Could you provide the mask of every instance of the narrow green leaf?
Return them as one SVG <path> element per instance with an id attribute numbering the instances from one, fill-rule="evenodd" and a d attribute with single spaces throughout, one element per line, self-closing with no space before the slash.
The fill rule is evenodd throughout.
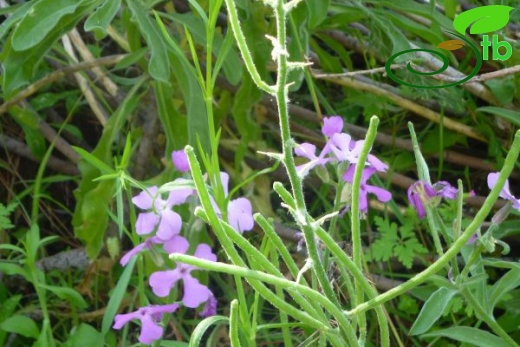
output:
<path id="1" fill-rule="evenodd" d="M 489 5 L 478 7 L 465 11 L 457 16 L 453 21 L 453 25 L 456 31 L 463 35 L 465 35 L 467 28 L 471 26 L 470 30 L 470 34 L 482 34 L 499 30 L 506 26 L 509 20 L 509 12 L 515 9 L 513 7 L 501 5 Z"/>
<path id="2" fill-rule="evenodd" d="M 75 289 L 68 287 L 55 286 L 39 284 L 39 286 L 51 292 L 57 296 L 61 299 L 70 301 L 74 306 L 82 309 L 88 306 L 85 300 Z"/>
<path id="3" fill-rule="evenodd" d="M 1 329 L 8 332 L 18 334 L 27 337 L 36 339 L 39 335 L 39 331 L 38 327 L 34 321 L 30 318 L 26 316 L 18 315 L 14 315 L 3 322 L 0 326 Z"/>
<path id="4" fill-rule="evenodd" d="M 106 0 L 89 16 L 85 22 L 84 26 L 84 30 L 88 32 L 96 29 L 100 30 L 104 33 L 106 33 L 108 25 L 109 25 L 115 16 L 121 4 L 121 0 Z"/>
<path id="5" fill-rule="evenodd" d="M 174 87 L 162 82 L 157 81 L 154 84 L 155 99 L 157 104 L 159 118 L 162 124 L 166 136 L 167 144 L 166 142 L 165 156 L 169 159 L 172 151 L 181 149 L 188 143 L 187 118 L 179 110 L 175 100 L 172 96 L 175 92 Z"/>
<path id="6" fill-rule="evenodd" d="M 430 296 L 423 306 L 417 318 L 409 332 L 410 335 L 418 335 L 423 333 L 429 329 L 440 317 L 451 300 L 457 291 L 442 287 L 441 287 Z"/>
<path id="7" fill-rule="evenodd" d="M 477 111 L 488 113 L 498 116 L 505 119 L 518 126 L 520 126 L 520 112 L 503 108 L 491 106 L 487 106 L 483 107 L 477 108 Z"/>
<path id="8" fill-rule="evenodd" d="M 133 257 L 126 266 L 117 283 L 114 289 L 110 295 L 110 298 L 105 311 L 102 322 L 102 329 L 101 331 L 104 336 L 109 331 L 114 321 L 114 318 L 125 295 L 134 267 L 137 258 Z"/>
<path id="9" fill-rule="evenodd" d="M 504 275 L 493 285 L 491 289 L 490 296 L 491 301 L 489 307 L 492 314 L 492 312 L 496 304 L 503 296 L 503 295 L 520 286 L 520 268 L 513 268 Z"/>
<path id="10" fill-rule="evenodd" d="M 437 331 L 422 335 L 422 337 L 447 337 L 457 341 L 464 342 L 476 347 L 509 347 L 510 345 L 502 340 L 502 339 L 486 331 L 481 330 L 476 328 L 459 326 L 457 327 L 453 327 Z"/>
<path id="11" fill-rule="evenodd" d="M 113 194 L 115 185 L 113 181 L 93 181 L 102 174 L 96 167 L 86 161 L 80 161 L 79 167 L 82 175 L 82 179 L 78 187 L 74 192 L 76 199 L 76 208 L 74 212 L 73 221 L 75 235 L 86 245 L 87 254 L 90 258 L 94 258 L 100 250 L 103 244 L 103 236 L 106 230 L 108 223 L 108 215 L 109 205 L 113 200 Z M 96 147 L 90 154 L 106 164 L 112 162 L 112 146 L 115 140 L 121 135 L 120 131 L 123 127 L 126 120 L 137 106 L 141 98 L 136 93 L 140 88 L 145 79 L 141 78 L 135 84 L 113 115 L 109 119 L 103 131 L 103 133 Z"/>
<path id="12" fill-rule="evenodd" d="M 95 156 L 90 153 L 79 147 L 73 146 L 72 148 L 79 154 L 81 158 L 96 168 L 103 174 L 112 174 L 116 171 Z"/>
<path id="13" fill-rule="evenodd" d="M 215 316 L 208 317 L 201 321 L 193 331 L 190 338 L 189 347 L 199 347 L 202 339 L 206 331 L 214 325 L 228 324 L 229 320 L 229 317 L 217 315 Z"/>
<path id="14" fill-rule="evenodd" d="M 25 251 L 21 248 L 20 247 L 9 244 L 0 244 L 0 250 L 8 250 L 16 252 L 18 252 L 23 255 L 25 256 Z"/>
<path id="15" fill-rule="evenodd" d="M 23 277 L 27 280 L 29 276 L 26 270 L 18 264 L 10 263 L 2 261 L 1 263 L 0 261 L 0 272 L 5 274 L 6 275 L 18 275 Z"/>

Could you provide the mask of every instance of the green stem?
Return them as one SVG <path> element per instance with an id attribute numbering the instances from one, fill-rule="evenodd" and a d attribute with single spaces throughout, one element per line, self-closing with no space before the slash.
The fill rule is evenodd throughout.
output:
<path id="1" fill-rule="evenodd" d="M 293 155 L 293 141 L 291 137 L 289 116 L 287 102 L 288 98 L 287 73 L 288 75 L 286 43 L 285 11 L 283 1 L 278 0 L 275 7 L 275 15 L 277 31 L 277 46 L 273 49 L 281 51 L 277 55 L 277 74 L 276 93 L 275 93 L 279 116 L 281 136 L 283 147 L 283 162 L 286 168 L 291 185 L 292 191 L 296 205 L 296 221 L 302 229 L 311 263 L 312 267 L 323 290 L 328 299 L 334 303 L 339 307 L 339 302 L 333 291 L 332 286 L 328 278 L 320 258 L 314 236 L 314 228 L 311 224 L 304 199 L 302 181 L 297 171 Z"/>
<path id="2" fill-rule="evenodd" d="M 516 132 L 514 141 L 505 160 L 503 169 L 501 171 L 498 180 L 473 220 L 463 233 L 441 257 L 429 267 L 402 284 L 346 312 L 349 315 L 356 315 L 376 307 L 412 289 L 423 282 L 446 266 L 452 258 L 456 256 L 462 248 L 476 231 L 480 227 L 491 210 L 500 193 L 505 183 L 507 178 L 511 173 L 514 167 L 520 151 L 520 131 Z"/>
<path id="3" fill-rule="evenodd" d="M 353 258 L 354 263 L 358 269 L 363 269 L 363 258 L 360 225 L 360 217 L 359 204 L 361 188 L 361 182 L 366 161 L 370 150 L 375 140 L 377 133 L 377 127 L 380 120 L 374 115 L 370 120 L 369 127 L 365 139 L 362 150 L 358 158 L 353 179 L 352 188 L 351 213 L 351 223 Z M 363 345 L 366 338 L 367 327 L 366 322 L 366 316 L 362 313 L 358 318 L 359 329 L 361 345 Z M 355 282 L 355 295 L 353 299 L 354 306 L 361 304 L 364 300 L 364 296 L 363 289 L 360 283 Z"/>
<path id="4" fill-rule="evenodd" d="M 240 276 L 252 280 L 256 280 L 274 285 L 283 289 L 289 292 L 300 292 L 307 296 L 309 300 L 314 300 L 318 302 L 334 316 L 341 329 L 345 332 L 350 346 L 358 346 L 356 336 L 350 322 L 342 312 L 340 308 L 326 298 L 318 292 L 306 286 L 299 285 L 295 282 L 282 278 L 258 271 L 239 266 L 227 264 L 219 262 L 214 262 L 188 255 L 179 253 L 174 253 L 169 256 L 175 261 L 195 266 L 206 270 L 231 274 Z"/>
<path id="5" fill-rule="evenodd" d="M 241 234 L 236 232 L 231 226 L 223 222 L 221 224 L 226 233 L 235 244 L 251 259 L 250 264 L 253 269 L 266 272 L 274 276 L 280 277 L 284 277 L 279 268 L 274 265 L 255 247 L 246 239 Z M 313 307 L 311 303 L 303 297 L 297 292 L 293 293 L 290 293 L 297 303 L 308 313 L 314 317 L 318 317 L 325 321 L 326 319 L 319 307 Z M 200 217 L 206 217 L 205 215 Z"/>
<path id="6" fill-rule="evenodd" d="M 358 268 L 353 261 L 330 236 L 323 228 L 319 228 L 315 231 L 317 236 L 331 252 L 336 257 L 338 264 L 338 266 L 346 268 L 354 278 L 356 283 L 360 285 L 369 299 L 373 299 L 377 297 L 377 292 L 371 285 L 362 273 L 361 268 Z M 389 338 L 389 334 L 388 321 L 382 306 L 375 306 L 375 307 L 381 338 L 381 347 L 387 347 L 390 345 Z"/>
<path id="7" fill-rule="evenodd" d="M 246 265 L 244 261 L 240 256 L 235 248 L 231 239 L 213 208 L 209 194 L 207 190 L 199 164 L 196 159 L 194 151 L 191 146 L 186 146 L 185 152 L 187 154 L 192 176 L 203 208 L 207 216 L 208 220 L 226 253 L 229 258 L 232 262 L 240 267 L 245 267 Z M 282 310 L 296 319 L 301 321 L 319 330 L 326 331 L 332 330 L 327 322 L 321 322 L 308 314 L 297 309 L 278 297 L 261 282 L 256 280 L 248 281 L 263 297 L 280 310 Z M 232 233 L 236 233 L 233 229 Z"/>
<path id="8" fill-rule="evenodd" d="M 495 319 L 485 311 L 466 286 L 461 291 L 461 293 L 470 304 L 475 311 L 477 317 L 485 322 L 492 330 L 496 334 L 502 338 L 508 344 L 513 347 L 517 347 L 519 346 L 495 320 Z"/>
<path id="9" fill-rule="evenodd" d="M 239 347 L 241 346 L 239 338 L 239 305 L 237 300 L 236 299 L 232 301 L 231 302 L 230 319 L 229 323 L 230 327 L 230 334 L 231 346 L 234 347 Z"/>
<path id="10" fill-rule="evenodd" d="M 270 94 L 274 94 L 275 89 L 271 86 L 264 82 L 261 77 L 257 70 L 247 44 L 246 40 L 239 23 L 238 16 L 235 5 L 233 0 L 225 0 L 228 11 L 228 16 L 231 26 L 233 32 L 238 46 L 247 69 L 250 75 L 257 86 L 262 90 Z"/>

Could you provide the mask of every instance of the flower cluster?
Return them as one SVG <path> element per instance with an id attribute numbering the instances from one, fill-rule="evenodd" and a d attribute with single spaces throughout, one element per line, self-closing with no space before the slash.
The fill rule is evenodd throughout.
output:
<path id="1" fill-rule="evenodd" d="M 327 139 L 326 143 L 319 155 L 316 155 L 316 146 L 309 143 L 304 143 L 297 145 L 294 151 L 297 156 L 309 159 L 308 162 L 297 167 L 298 173 L 304 178 L 309 172 L 309 171 L 317 166 L 324 166 L 328 163 L 348 163 L 347 168 L 342 177 L 347 183 L 353 183 L 353 179 L 355 168 L 354 164 L 358 163 L 359 156 L 364 145 L 364 140 L 354 141 L 350 135 L 342 132 L 343 126 L 343 119 L 338 116 L 324 117 L 324 124 L 322 128 L 322 133 Z M 386 172 L 388 166 L 372 154 L 369 154 L 362 174 L 360 190 L 360 210 L 364 212 L 368 211 L 368 193 L 373 194 L 380 202 L 387 202 L 392 198 L 391 193 L 382 188 L 367 184 L 368 180 L 377 172 Z"/>
<path id="2" fill-rule="evenodd" d="M 190 196 L 196 196 L 196 191 L 190 187 L 191 180 L 179 178 L 168 184 L 167 197 L 158 186 L 153 186 L 141 192 L 132 199 L 133 204 L 143 211 L 138 215 L 135 227 L 138 235 L 152 235 L 124 255 L 120 260 L 121 265 L 126 266 L 130 260 L 144 250 L 150 250 L 159 245 L 167 253 L 187 253 L 190 247 L 188 240 L 180 235 L 183 223 L 181 217 L 173 208 L 186 202 Z M 204 317 L 216 314 L 217 301 L 214 295 L 208 287 L 200 283 L 191 273 L 198 269 L 194 266 L 182 263 L 177 263 L 175 268 L 152 273 L 148 281 L 153 293 L 159 297 L 167 297 L 178 282 L 183 282 L 183 296 L 180 301 L 185 307 L 196 308 L 205 303 L 200 315 Z M 141 332 L 138 340 L 144 344 L 149 344 L 161 338 L 164 330 L 159 324 L 164 314 L 171 314 L 180 307 L 179 302 L 167 305 L 151 305 L 142 307 L 131 313 L 116 315 L 113 329 L 120 329 L 131 320 L 141 320 Z M 229 201 L 227 208 L 228 223 L 238 232 L 250 231 L 254 225 L 251 203 L 245 198 L 240 198 Z M 171 154 L 175 168 L 182 173 L 189 172 L 189 166 L 187 158 L 183 151 L 176 151 Z M 193 255 L 198 258 L 213 261 L 218 260 L 209 245 L 202 243 L 197 245 Z M 229 174 L 221 172 L 221 179 L 225 195 L 228 195 Z M 214 200 L 212 200 L 215 211 L 221 216 L 220 210 Z"/>
<path id="3" fill-rule="evenodd" d="M 416 210 L 421 219 L 425 217 L 426 213 L 425 204 L 432 202 L 438 202 L 438 197 L 454 200 L 457 196 L 458 190 L 445 181 L 440 181 L 432 185 L 424 181 L 417 181 L 409 187 L 407 193 L 409 202 Z"/>

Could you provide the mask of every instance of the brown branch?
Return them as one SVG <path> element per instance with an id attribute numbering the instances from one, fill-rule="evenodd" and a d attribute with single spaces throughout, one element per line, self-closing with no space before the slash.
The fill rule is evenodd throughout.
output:
<path id="1" fill-rule="evenodd" d="M 73 65 L 53 72 L 28 86 L 19 92 L 9 100 L 0 105 L 0 114 L 6 113 L 9 108 L 35 93 L 44 86 L 54 82 L 69 74 L 89 69 L 96 66 L 109 65 L 115 65 L 128 55 L 113 55 L 94 60 Z"/>
<path id="2" fill-rule="evenodd" d="M 464 84 L 479 82 L 481 82 L 493 79 L 507 76 L 515 74 L 520 72 L 520 65 L 515 65 L 515 66 L 487 73 L 477 76 L 463 83 Z M 460 79 L 454 77 L 448 76 L 444 74 L 439 74 L 430 76 L 435 79 L 447 82 L 455 82 Z M 431 70 L 425 69 L 421 67 L 412 64 L 413 69 L 422 72 L 431 72 Z"/>
<path id="3" fill-rule="evenodd" d="M 383 97 L 403 108 L 410 110 L 420 116 L 436 123 L 440 123 L 442 121 L 444 126 L 449 129 L 460 133 L 468 137 L 487 143 L 487 139 L 472 128 L 464 124 L 455 121 L 447 117 L 442 117 L 439 113 L 435 112 L 412 101 L 389 91 L 376 86 L 368 84 L 352 78 L 344 77 L 322 77 L 322 79 L 358 90 L 368 92 L 380 97 Z M 320 75 L 322 71 L 312 70 L 313 76 Z"/>
<path id="4" fill-rule="evenodd" d="M 7 151 L 11 152 L 35 162 L 40 162 L 40 159 L 36 158 L 26 144 L 22 142 L 4 135 L 0 134 L 0 145 Z M 69 175 L 78 175 L 79 171 L 76 166 L 57 158 L 51 156 L 48 161 L 47 164 L 49 168 L 57 172 L 60 172 Z"/>

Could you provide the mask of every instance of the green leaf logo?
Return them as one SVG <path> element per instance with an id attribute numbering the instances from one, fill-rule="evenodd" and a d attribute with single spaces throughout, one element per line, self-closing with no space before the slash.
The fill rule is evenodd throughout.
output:
<path id="1" fill-rule="evenodd" d="M 513 7 L 501 5 L 489 5 L 475 8 L 462 13 L 455 18 L 453 24 L 456 31 L 463 35 L 466 33 L 467 28 L 471 26 L 470 30 L 470 34 L 482 34 L 498 30 L 506 26 L 509 20 L 509 12 L 513 10 Z"/>

